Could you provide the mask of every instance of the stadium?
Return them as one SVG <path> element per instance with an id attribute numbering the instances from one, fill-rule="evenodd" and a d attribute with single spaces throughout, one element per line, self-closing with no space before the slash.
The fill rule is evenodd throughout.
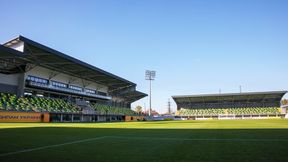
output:
<path id="1" fill-rule="evenodd" d="M 235 1 L 225 0 L 141 0 L 94 0 L 76 1 L 2 0 L 0 4 L 0 119 L 0 162 L 162 162 L 288 162 L 288 77 L 287 73 L 288 47 L 288 0 L 239 0 Z"/>
<path id="2" fill-rule="evenodd" d="M 0 122 L 89 122 L 112 121 L 121 121 L 138 120 L 143 118 L 131 110 L 131 103 L 148 95 L 136 90 L 136 84 L 120 77 L 93 66 L 50 48 L 22 36 L 20 36 L 0 46 L 0 104 Z"/>
<path id="3" fill-rule="evenodd" d="M 285 161 L 287 156 L 288 136 L 288 128 L 286 110 L 288 106 L 281 106 L 280 102 L 286 91 L 255 92 L 178 96 L 172 96 L 177 105 L 177 112 L 173 117 L 174 121 L 153 121 L 153 117 L 145 114 L 137 113 L 130 108 L 132 103 L 148 95 L 135 89 L 137 84 L 93 66 L 24 37 L 20 36 L 0 46 L 0 161 L 101 161 Z"/>
<path id="4" fill-rule="evenodd" d="M 277 117 L 281 118 L 285 117 L 286 112 L 286 108 L 281 108 L 281 100 L 288 91 L 275 91 L 271 92 L 257 92 L 243 93 L 213 94 L 201 95 L 179 96 L 174 96 L 172 97 L 177 104 L 177 111 L 176 115 L 186 119 L 202 120 L 211 119 L 258 119 L 277 118 Z"/>

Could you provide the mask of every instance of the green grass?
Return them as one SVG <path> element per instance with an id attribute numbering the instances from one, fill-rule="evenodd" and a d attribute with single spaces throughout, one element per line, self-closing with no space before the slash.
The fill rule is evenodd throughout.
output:
<path id="1" fill-rule="evenodd" d="M 106 161 L 286 161 L 288 156 L 288 120 L 275 119 L 273 120 L 234 120 L 220 121 L 216 120 L 208 121 L 180 121 L 146 122 L 106 123 L 47 123 L 0 123 L 0 161 Z M 9 155 L 3 155 L 7 153 L 13 153 Z M 23 150 L 27 152 L 18 152 Z"/>

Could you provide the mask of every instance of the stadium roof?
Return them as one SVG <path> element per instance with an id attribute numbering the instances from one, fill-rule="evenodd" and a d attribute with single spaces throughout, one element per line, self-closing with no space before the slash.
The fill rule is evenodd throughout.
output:
<path id="1" fill-rule="evenodd" d="M 126 101 L 131 102 L 131 103 L 140 99 L 147 96 L 147 94 L 137 91 L 131 91 L 126 93 L 125 92 L 122 96 L 121 94 L 121 97 L 125 98 Z"/>
<path id="2" fill-rule="evenodd" d="M 101 69 L 91 65 L 72 57 L 65 54 L 43 45 L 22 36 L 20 36 L 4 44 L 4 46 L 9 47 L 20 42 L 21 41 L 24 42 L 24 52 L 23 59 L 24 58 L 31 63 L 45 67 L 56 71 L 60 71 L 67 74 L 96 82 L 106 86 L 116 88 L 128 86 L 136 86 L 136 84 L 125 79 L 105 71 Z"/>
<path id="3" fill-rule="evenodd" d="M 8 73 L 6 74 L 16 73 L 20 71 L 24 71 L 25 70 L 25 66 L 23 66 L 26 62 L 23 57 L 23 53 L 20 52 L 10 48 L 0 45 L 0 68 L 2 73 Z"/>
<path id="4" fill-rule="evenodd" d="M 48 47 L 36 42 L 22 36 L 20 36 L 0 46 L 0 60 L 7 62 L 8 58 L 13 63 L 20 62 L 15 66 L 22 66 L 28 63 L 38 66 L 40 66 L 56 71 L 80 78 L 101 84 L 109 87 L 109 92 L 121 91 L 121 89 L 130 88 L 135 89 L 130 92 L 130 96 L 134 96 L 134 98 L 142 98 L 148 95 L 141 92 L 136 91 L 136 84 L 132 82 L 96 67 L 91 65 L 72 57 Z M 10 47 L 19 43 L 20 42 L 24 42 L 24 52 L 22 52 L 6 47 Z M 7 73 L 11 72 L 16 72 L 17 68 L 16 67 L 10 68 L 6 67 Z M 22 68 L 21 71 L 26 70 Z"/>
<path id="5" fill-rule="evenodd" d="M 191 95 L 173 96 L 172 97 L 177 104 L 182 103 L 207 103 L 236 102 L 263 102 L 267 101 L 271 102 L 276 101 L 280 101 L 282 98 L 287 92 L 288 91 L 270 91 L 268 92 L 256 92 L 236 93 L 216 94 Z"/>
<path id="6" fill-rule="evenodd" d="M 4 46 L 2 45 L 0 45 L 0 57 L 13 57 L 17 56 L 15 57 L 19 56 L 17 57 L 22 57 L 23 55 L 24 54 L 20 52 Z"/>

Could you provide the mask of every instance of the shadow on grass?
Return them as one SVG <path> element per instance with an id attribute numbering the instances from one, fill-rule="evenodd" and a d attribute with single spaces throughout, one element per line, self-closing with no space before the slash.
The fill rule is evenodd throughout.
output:
<path id="1" fill-rule="evenodd" d="M 288 142 L 288 129 L 131 129 L 109 128 L 79 128 L 47 127 L 45 128 L 24 128 L 4 129 L 0 130 L 0 156 L 0 161 L 96 161 L 286 161 Z M 16 152 L 9 155 L 3 155 L 6 153 L 11 153 Z M 23 150 L 26 152 L 18 152 Z M 38 149 L 44 147 L 43 149 Z"/>

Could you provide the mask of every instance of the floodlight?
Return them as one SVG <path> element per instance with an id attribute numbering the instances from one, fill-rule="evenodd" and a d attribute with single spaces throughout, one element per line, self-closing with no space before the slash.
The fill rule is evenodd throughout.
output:
<path id="1" fill-rule="evenodd" d="M 152 93 L 151 86 L 151 81 L 155 79 L 156 75 L 156 71 L 154 71 L 146 70 L 145 75 L 145 79 L 148 80 L 149 80 L 150 86 L 149 93 L 150 91 L 149 96 L 149 106 L 150 104 L 149 111 L 149 117 L 151 114 L 151 106 L 152 108 L 151 104 L 152 106 L 151 101 L 151 91 Z"/>

